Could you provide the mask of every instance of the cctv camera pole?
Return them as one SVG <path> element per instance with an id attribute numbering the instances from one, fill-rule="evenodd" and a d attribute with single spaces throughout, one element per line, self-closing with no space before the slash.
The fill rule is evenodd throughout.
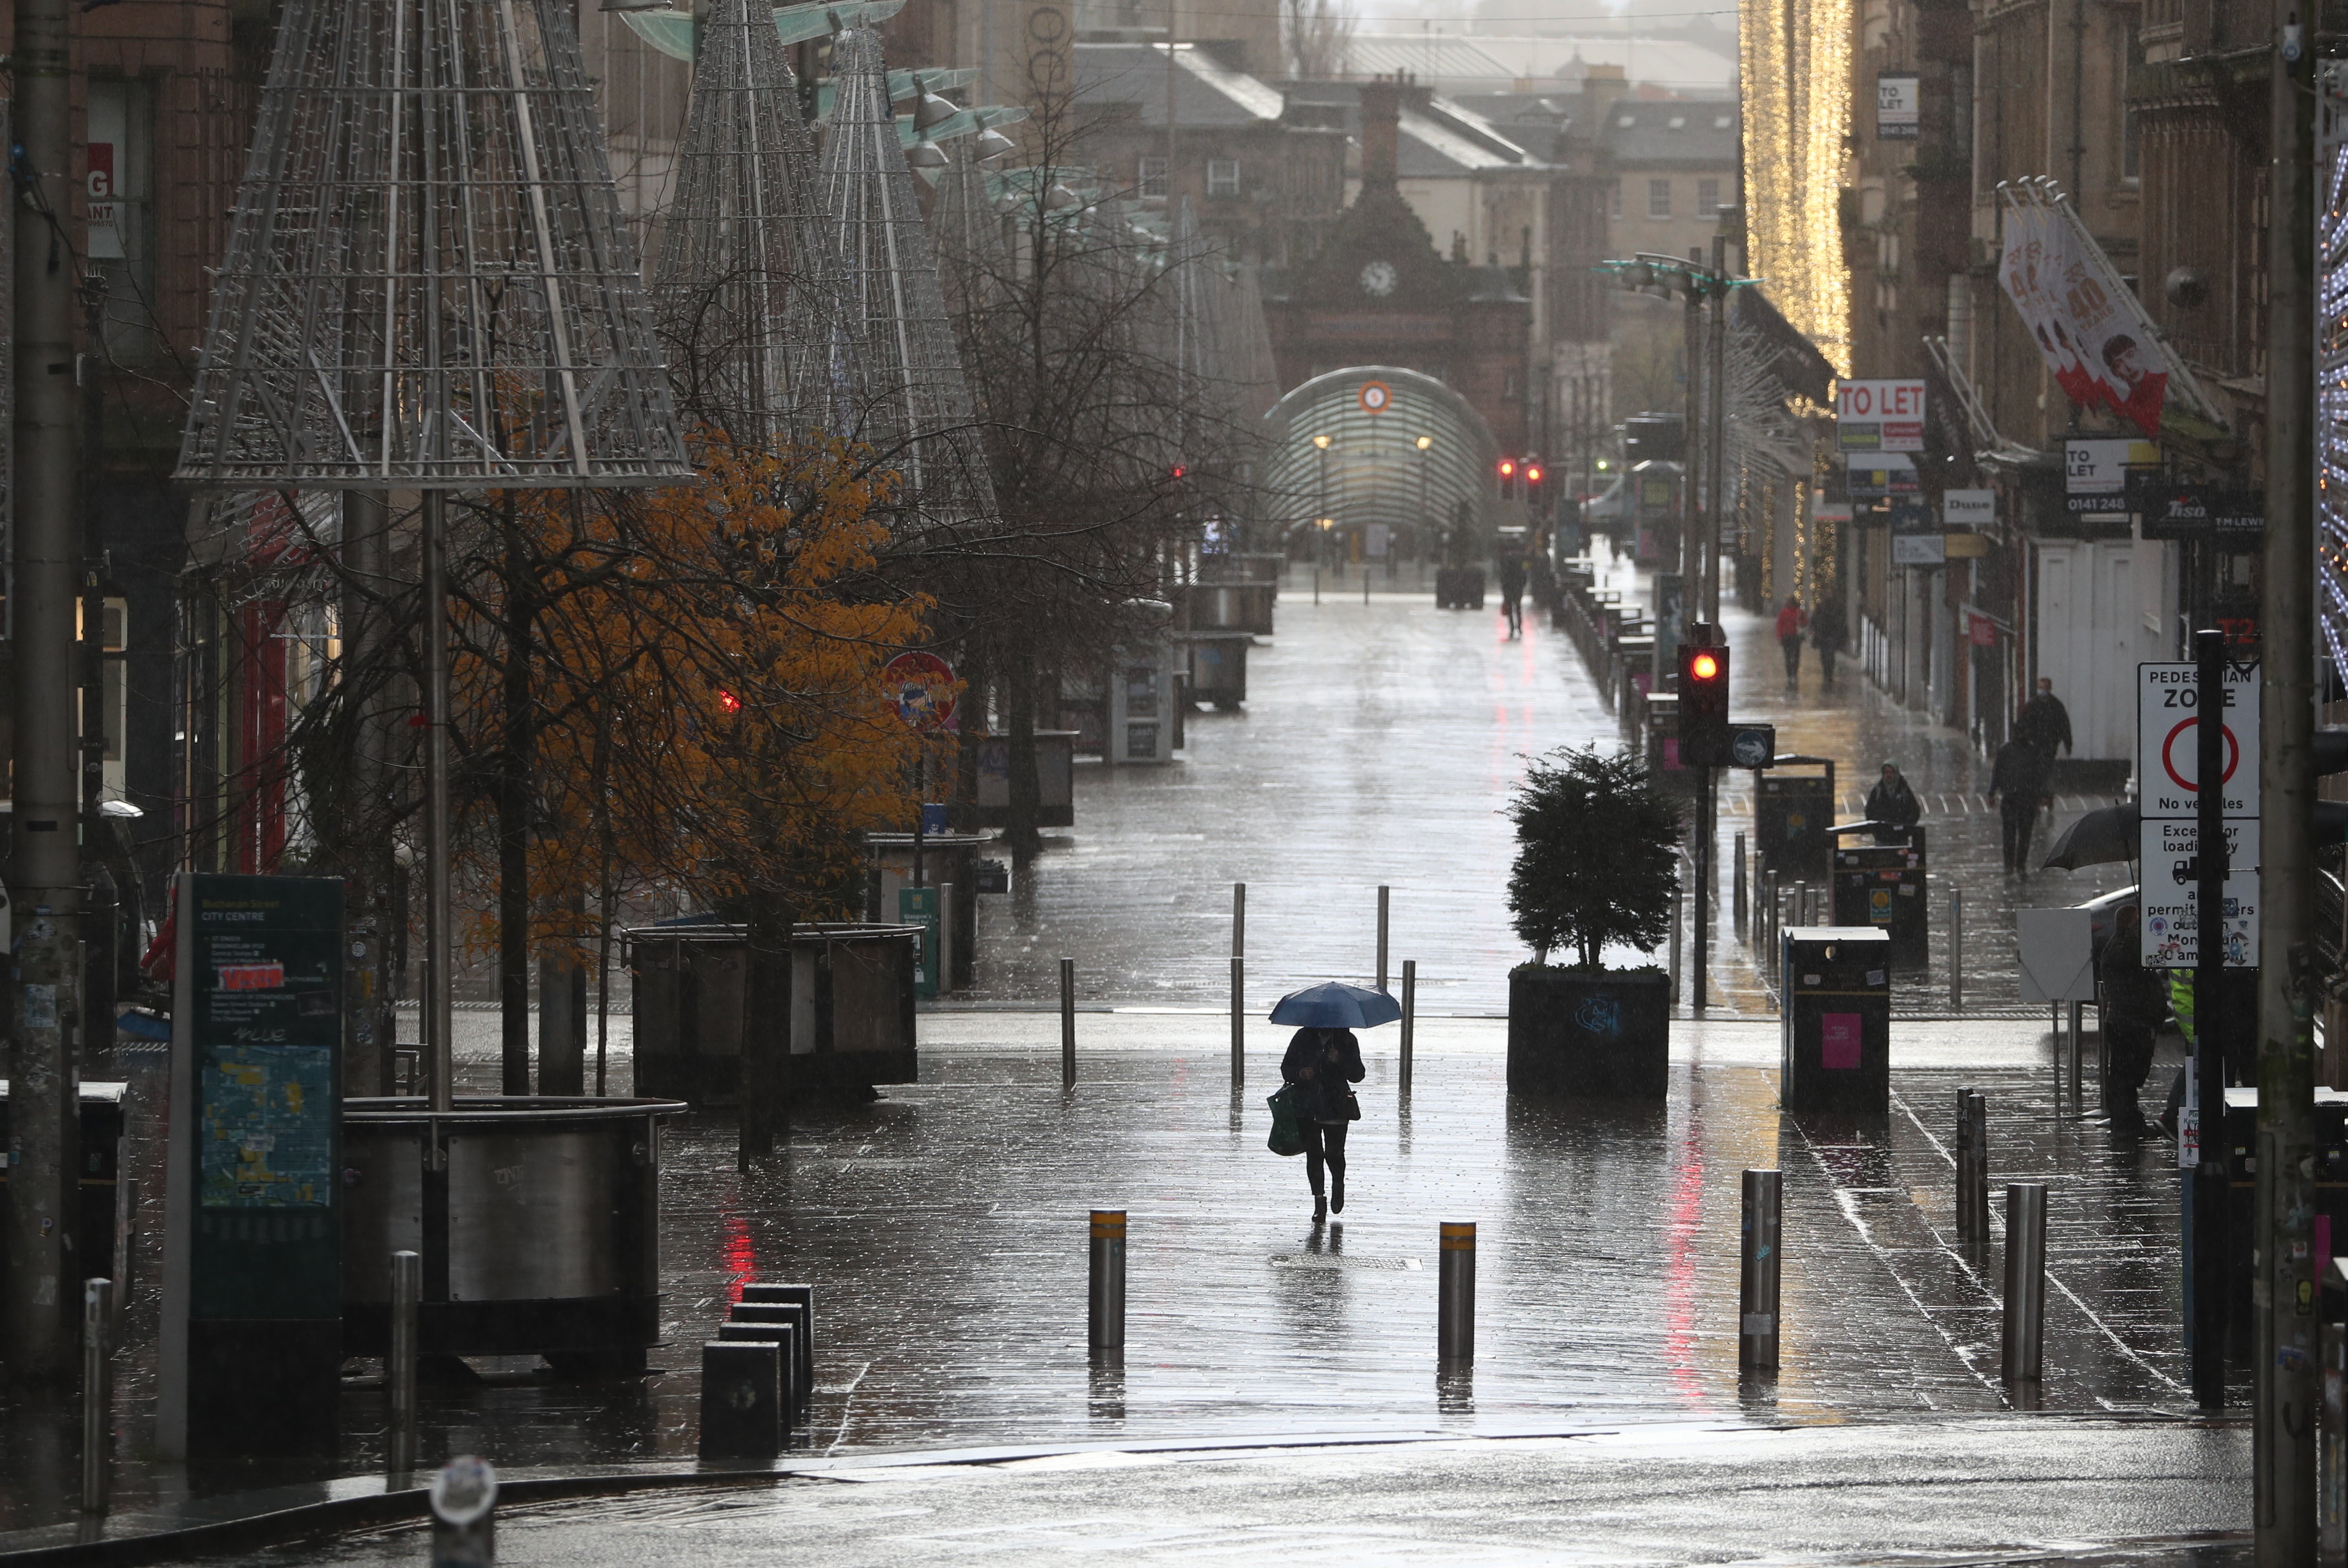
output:
<path id="1" fill-rule="evenodd" d="M 77 771 L 76 580 L 80 553 L 76 506 L 77 444 L 73 333 L 75 276 L 66 225 L 69 216 L 68 0 L 18 0 L 12 59 L 14 139 L 20 150 L 15 242 L 15 531 L 10 612 L 15 672 L 13 863 L 15 932 L 6 1245 L 9 1265 L 0 1281 L 0 1339 L 9 1377 L 15 1384 L 64 1384 L 75 1375 L 74 1333 L 68 1315 L 76 1249 L 77 1141 L 74 1050 L 79 1028 L 80 817 Z"/>
<path id="2" fill-rule="evenodd" d="M 2316 162 L 2313 56 L 2298 0 L 2275 0 L 2271 96 L 2274 241 L 2270 249 L 2266 465 L 2267 520 L 2262 566 L 2260 941 L 2253 1312 L 2253 1446 L 2256 1559 L 2262 1568 L 2315 1561 L 2317 1547 L 2316 1439 L 2321 1377 L 2317 1364 L 2317 1260 L 2311 1255 L 2313 1210 L 2312 851 L 2314 676 L 2313 523 L 2313 188 Z M 2215 1144 L 2205 1110 L 2204 1153 Z"/>

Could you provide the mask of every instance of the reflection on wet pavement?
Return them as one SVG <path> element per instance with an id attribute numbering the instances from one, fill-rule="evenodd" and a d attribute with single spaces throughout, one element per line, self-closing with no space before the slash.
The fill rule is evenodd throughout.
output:
<path id="1" fill-rule="evenodd" d="M 1430 1013 L 1503 1013 L 1508 969 L 1529 954 L 1509 927 L 1503 894 L 1514 841 L 1502 809 L 1526 758 L 1564 745 L 1618 742 L 1620 724 L 1568 639 L 1529 614 L 1523 639 L 1509 641 L 1498 612 L 1436 611 L 1429 593 L 1310 596 L 1309 584 L 1282 590 L 1275 634 L 1253 652 L 1245 710 L 1192 715 L 1183 761 L 1164 768 L 1077 767 L 1076 827 L 1047 833 L 1046 851 L 1015 876 L 1012 893 L 982 902 L 980 982 L 963 1001 L 1041 1001 L 1056 997 L 1058 957 L 1076 958 L 1080 998 L 1125 1004 L 1210 1006 L 1227 1002 L 1231 883 L 1248 883 L 1249 996 L 1266 1000 L 1314 979 L 1370 977 L 1375 964 L 1375 887 L 1393 887 L 1392 959 L 1417 958 L 1422 1008 Z M 1847 817 L 1856 819 L 1877 763 L 1896 756 L 1923 798 L 1931 851 L 1932 965 L 1927 974 L 1900 982 L 1903 1007 L 1945 1006 L 1948 891 L 1965 890 L 1967 992 L 1973 1006 L 2013 1002 L 2013 909 L 2077 903 L 2129 880 L 2126 866 L 2004 877 L 1996 813 L 1987 803 L 1988 767 L 1962 735 L 1901 709 L 1846 665 L 1830 693 L 1806 666 L 1801 696 L 1788 699 L 1769 623 L 1734 607 L 1725 612 L 1736 717 L 1777 724 L 1780 751 L 1835 757 Z M 1730 1011 L 1768 1010 L 1729 913 L 1735 834 L 1751 831 L 1749 782 L 1731 774 L 1721 811 L 1716 975 Z M 1612 585 L 1644 596 L 1631 563 L 1609 557 L 1597 544 Z M 2079 811 L 2105 801 L 2064 796 L 2039 844 Z"/>

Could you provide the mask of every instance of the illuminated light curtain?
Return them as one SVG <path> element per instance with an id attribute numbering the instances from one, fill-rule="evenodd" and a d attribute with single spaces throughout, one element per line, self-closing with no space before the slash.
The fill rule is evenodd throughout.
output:
<path id="1" fill-rule="evenodd" d="M 2322 151 L 2322 179 L 2317 219 L 2317 268 L 2316 331 L 2317 407 L 2316 448 L 2317 608 L 2322 652 L 2330 656 L 2336 670 L 2348 672 L 2348 138 L 2326 135 Z M 2337 80 L 2327 72 L 2324 80 L 2326 98 L 2338 98 Z M 2324 115 L 2320 121 L 2328 128 L 2340 124 L 2337 116 Z"/>
<path id="2" fill-rule="evenodd" d="M 1850 279 L 1842 251 L 1839 202 L 1851 98 L 1851 0 L 1740 0 L 1740 43 L 1748 271 L 1766 280 L 1771 300 L 1843 375 L 1849 375 Z"/>

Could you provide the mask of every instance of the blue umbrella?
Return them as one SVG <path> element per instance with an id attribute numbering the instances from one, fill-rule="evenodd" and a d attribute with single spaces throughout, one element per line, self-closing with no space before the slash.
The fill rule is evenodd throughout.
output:
<path id="1" fill-rule="evenodd" d="M 1271 1023 L 1308 1027 L 1340 1028 L 1367 1027 L 1396 1021 L 1401 1017 L 1401 1006 L 1392 995 L 1382 990 L 1339 982 L 1329 982 L 1304 988 L 1282 997 L 1269 1015 Z"/>

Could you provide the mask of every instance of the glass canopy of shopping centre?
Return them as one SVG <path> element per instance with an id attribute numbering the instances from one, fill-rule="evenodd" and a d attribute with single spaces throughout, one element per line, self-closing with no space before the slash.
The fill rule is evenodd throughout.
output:
<path id="1" fill-rule="evenodd" d="M 1349 532 L 1382 524 L 1399 536 L 1415 537 L 1422 521 L 1447 528 L 1463 500 L 1469 503 L 1477 524 L 1488 527 L 1495 521 L 1498 449 L 1486 422 L 1460 395 L 1433 377 L 1397 366 L 1361 366 L 1329 371 L 1306 381 L 1284 396 L 1265 416 L 1271 453 L 1265 476 L 1273 511 L 1284 535 L 1304 528 Z"/>

